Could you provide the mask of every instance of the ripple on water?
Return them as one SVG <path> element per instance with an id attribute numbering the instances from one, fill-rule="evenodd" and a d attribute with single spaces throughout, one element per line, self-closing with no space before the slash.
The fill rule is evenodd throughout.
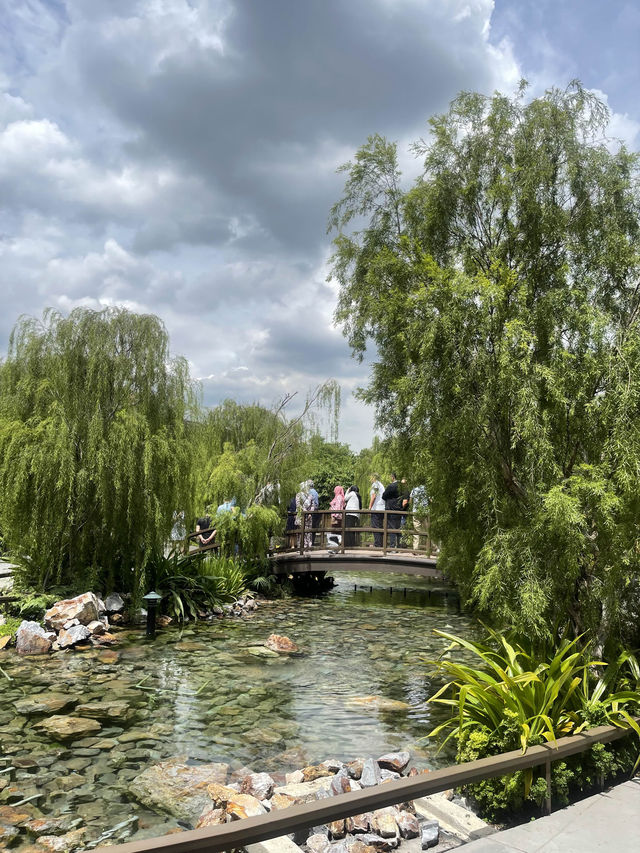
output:
<path id="1" fill-rule="evenodd" d="M 432 682 L 423 658 L 438 656 L 448 643 L 432 634 L 435 627 L 469 636 L 476 632 L 472 620 L 456 611 L 455 598 L 445 601 L 435 585 L 417 577 L 341 574 L 337 588 L 324 598 L 281 601 L 262 605 L 251 620 L 225 620 L 165 631 L 151 644 L 138 633 L 129 633 L 116 650 L 55 655 L 48 659 L 20 659 L 10 651 L 3 654 L 2 665 L 12 682 L 4 679 L 0 717 L 0 769 L 15 766 L 11 773 L 0 774 L 0 804 L 39 794 L 38 806 L 46 816 L 80 815 L 95 837 L 133 813 L 139 815 L 146 836 L 167 832 L 176 822 L 126 801 L 122 786 L 156 761 L 181 754 L 194 761 L 224 761 L 236 768 L 246 764 L 256 770 L 289 770 L 330 757 L 344 760 L 404 748 L 412 750 L 414 764 L 432 766 L 451 757 L 435 755 L 436 745 L 419 740 L 443 717 L 425 702 L 439 685 Z M 97 736 L 59 744 L 36 726 L 42 716 L 16 713 L 16 700 L 49 693 L 68 695 L 79 703 L 105 702 Z M 298 656 L 257 657 L 246 650 L 261 645 L 270 633 L 286 634 L 301 648 Z M 132 720 L 111 719 L 108 703 L 123 701 L 135 712 Z M 380 701 L 363 702 L 366 697 L 380 697 Z"/>

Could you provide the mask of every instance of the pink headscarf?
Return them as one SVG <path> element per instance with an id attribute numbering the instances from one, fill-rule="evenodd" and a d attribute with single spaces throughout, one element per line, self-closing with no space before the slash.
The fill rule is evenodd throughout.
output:
<path id="1" fill-rule="evenodd" d="M 338 511 L 343 510 L 345 506 L 345 502 L 344 491 L 343 487 L 338 485 L 334 489 L 334 498 L 331 500 L 330 505 L 331 510 Z M 338 520 L 341 518 L 341 514 L 335 519 Z"/>

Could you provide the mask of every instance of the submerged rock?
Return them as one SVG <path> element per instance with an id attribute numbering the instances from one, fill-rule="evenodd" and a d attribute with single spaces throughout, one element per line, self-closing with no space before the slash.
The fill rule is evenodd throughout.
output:
<path id="1" fill-rule="evenodd" d="M 117 700 L 112 701 L 107 700 L 103 701 L 95 701 L 84 704 L 78 705 L 76 709 L 76 713 L 83 717 L 88 717 L 96 720 L 120 722 L 128 722 L 134 716 L 135 712 L 125 701 Z"/>
<path id="2" fill-rule="evenodd" d="M 15 702 L 15 708 L 18 713 L 26 716 L 30 716 L 55 714 L 68 709 L 77 704 L 78 698 L 66 694 L 54 693 L 44 693 L 22 699 Z"/>
<path id="3" fill-rule="evenodd" d="M 375 695 L 363 697 L 351 697 L 347 703 L 347 707 L 369 709 L 379 711 L 404 711 L 409 710 L 411 706 L 407 703 L 399 700 L 395 700 Z"/>
<path id="4" fill-rule="evenodd" d="M 60 740 L 75 740 L 101 731 L 101 725 L 96 720 L 78 717 L 56 715 L 47 719 L 40 721 L 34 725 L 34 728 L 42 729 L 53 738 Z"/>
<path id="5" fill-rule="evenodd" d="M 298 652 L 298 646 L 292 641 L 288 637 L 275 634 L 271 634 L 265 642 L 265 647 L 276 652 L 285 653 Z"/>
<path id="6" fill-rule="evenodd" d="M 211 784 L 222 785 L 227 779 L 228 764 L 216 763 L 193 766 L 187 765 L 184 759 L 176 758 L 149 767 L 131 781 L 128 787 L 129 794 L 142 804 L 156 810 L 168 813 L 179 819 L 195 825 L 203 814 L 213 809 L 214 803 L 208 789 Z"/>
<path id="7" fill-rule="evenodd" d="M 253 646 L 247 648 L 247 653 L 257 657 L 274 658 L 278 658 L 278 653 L 274 651 L 263 646 Z"/>
<path id="8" fill-rule="evenodd" d="M 47 632 L 36 622 L 28 621 L 24 620 L 20 625 L 17 631 L 16 640 L 16 649 L 19 654 L 28 655 L 44 654 L 48 653 L 51 649 L 52 644 L 56 637 L 55 633 L 51 632 Z"/>
<path id="9" fill-rule="evenodd" d="M 84 828 L 80 828 L 63 835 L 58 836 L 54 835 L 44 835 L 39 837 L 37 841 L 37 847 L 52 853 L 70 853 L 83 847 L 86 831 Z"/>

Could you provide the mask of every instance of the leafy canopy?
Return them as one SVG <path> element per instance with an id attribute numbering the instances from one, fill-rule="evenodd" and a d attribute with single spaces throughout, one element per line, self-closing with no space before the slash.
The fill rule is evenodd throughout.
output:
<path id="1" fill-rule="evenodd" d="M 432 499 L 432 530 L 443 546 L 441 560 L 467 598 L 483 610 L 541 636 L 569 616 L 575 636 L 591 628 L 602 642 L 636 639 L 639 609 L 637 520 L 640 509 L 640 231 L 637 155 L 606 139 L 607 106 L 576 83 L 527 102 L 524 84 L 514 98 L 461 93 L 447 113 L 430 119 L 431 137 L 416 144 L 415 152 L 424 159 L 424 172 L 411 189 L 403 190 L 395 145 L 375 134 L 343 168 L 347 176 L 343 198 L 332 208 L 330 226 L 338 230 L 332 272 L 341 287 L 336 317 L 359 358 L 372 343 L 379 354 L 362 397 L 376 406 L 378 422 L 409 448 L 416 478 L 425 479 Z"/>
<path id="2" fill-rule="evenodd" d="M 157 317 L 135 314 L 119 307 L 96 311 L 76 309 L 67 318 L 49 310 L 41 320 L 21 318 L 12 332 L 7 360 L 0 365 L 0 527 L 13 555 L 24 555 L 23 581 L 42 590 L 58 583 L 85 589 L 95 582 L 102 589 L 136 590 L 149 552 L 161 551 L 171 529 L 174 510 L 191 508 L 192 458 L 186 418 L 194 404 L 186 361 L 170 357 L 167 331 Z"/>

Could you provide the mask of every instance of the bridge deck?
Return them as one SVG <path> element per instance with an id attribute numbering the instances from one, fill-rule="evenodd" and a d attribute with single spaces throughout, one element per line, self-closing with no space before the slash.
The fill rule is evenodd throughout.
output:
<path id="1" fill-rule="evenodd" d="M 382 549 L 368 548 L 351 550 L 347 549 L 343 553 L 325 549 L 308 551 L 302 554 L 296 551 L 276 553 L 271 557 L 274 574 L 283 574 L 305 572 L 328 572 L 333 573 L 341 571 L 368 571 L 391 572 L 443 579 L 443 573 L 437 569 L 437 558 L 409 553 L 384 553 Z"/>

